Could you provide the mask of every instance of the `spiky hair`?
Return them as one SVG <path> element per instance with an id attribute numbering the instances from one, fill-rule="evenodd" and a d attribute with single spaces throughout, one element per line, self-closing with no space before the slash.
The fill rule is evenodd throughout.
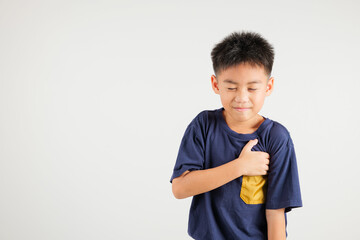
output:
<path id="1" fill-rule="evenodd" d="M 234 32 L 229 35 L 223 39 L 220 43 L 216 44 L 211 53 L 212 63 L 213 61 L 213 67 L 215 74 L 219 74 L 222 71 L 230 67 L 237 65 L 241 63 L 248 63 L 254 65 L 262 66 L 267 74 L 270 76 L 274 60 L 274 49 L 272 45 L 267 42 L 260 34 L 252 32 Z"/>

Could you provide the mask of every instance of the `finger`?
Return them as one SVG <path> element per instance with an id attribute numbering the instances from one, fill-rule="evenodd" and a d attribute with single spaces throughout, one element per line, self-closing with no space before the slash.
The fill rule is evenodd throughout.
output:
<path id="1" fill-rule="evenodd" d="M 265 164 L 268 165 L 269 165 L 270 161 L 267 159 L 265 159 Z"/>
<path id="2" fill-rule="evenodd" d="M 270 155 L 268 153 L 259 151 L 256 151 L 257 155 L 258 153 L 260 157 L 263 158 L 270 158 Z"/>
<path id="3" fill-rule="evenodd" d="M 244 149 L 247 151 L 251 151 L 252 147 L 256 145 L 258 143 L 258 139 L 253 139 L 255 140 L 251 140 L 244 146 L 243 150 Z"/>

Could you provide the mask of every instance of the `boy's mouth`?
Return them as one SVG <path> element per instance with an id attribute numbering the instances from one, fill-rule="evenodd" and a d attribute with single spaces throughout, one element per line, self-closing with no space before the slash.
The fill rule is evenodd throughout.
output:
<path id="1" fill-rule="evenodd" d="M 249 110 L 251 108 L 233 108 L 237 111 L 240 111 L 241 112 Z"/>

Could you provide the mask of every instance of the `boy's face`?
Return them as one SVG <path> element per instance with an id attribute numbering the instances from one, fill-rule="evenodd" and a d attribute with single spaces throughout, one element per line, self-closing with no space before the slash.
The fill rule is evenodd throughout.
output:
<path id="1" fill-rule="evenodd" d="M 273 89 L 273 82 L 274 80 L 271 76 L 270 80 L 262 67 L 258 66 L 253 66 L 247 63 L 244 63 L 228 68 L 222 71 L 216 76 L 212 75 L 211 77 L 212 87 L 215 93 L 220 95 L 222 104 L 225 110 L 224 113 L 227 121 L 233 124 L 237 123 L 246 126 L 253 126 L 259 119 L 258 113 L 262 107 L 266 96 L 270 95 Z"/>

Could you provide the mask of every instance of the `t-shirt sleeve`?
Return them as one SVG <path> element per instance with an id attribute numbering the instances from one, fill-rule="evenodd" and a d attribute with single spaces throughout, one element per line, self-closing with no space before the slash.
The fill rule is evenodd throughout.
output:
<path id="1" fill-rule="evenodd" d="M 270 161 L 268 175 L 268 186 L 266 204 L 266 209 L 276 209 L 285 208 L 285 212 L 289 212 L 293 208 L 302 207 L 302 203 L 299 180 L 296 156 L 294 146 L 292 140 L 289 135 L 287 139 L 274 155 L 270 155 Z"/>
<path id="2" fill-rule="evenodd" d="M 174 169 L 170 180 L 171 184 L 173 179 L 178 177 L 188 170 L 190 171 L 203 169 L 204 165 L 205 151 L 205 141 L 203 135 L 202 137 L 200 126 L 196 123 L 196 119 L 190 123 L 185 132 L 181 142 L 176 161 Z"/>

